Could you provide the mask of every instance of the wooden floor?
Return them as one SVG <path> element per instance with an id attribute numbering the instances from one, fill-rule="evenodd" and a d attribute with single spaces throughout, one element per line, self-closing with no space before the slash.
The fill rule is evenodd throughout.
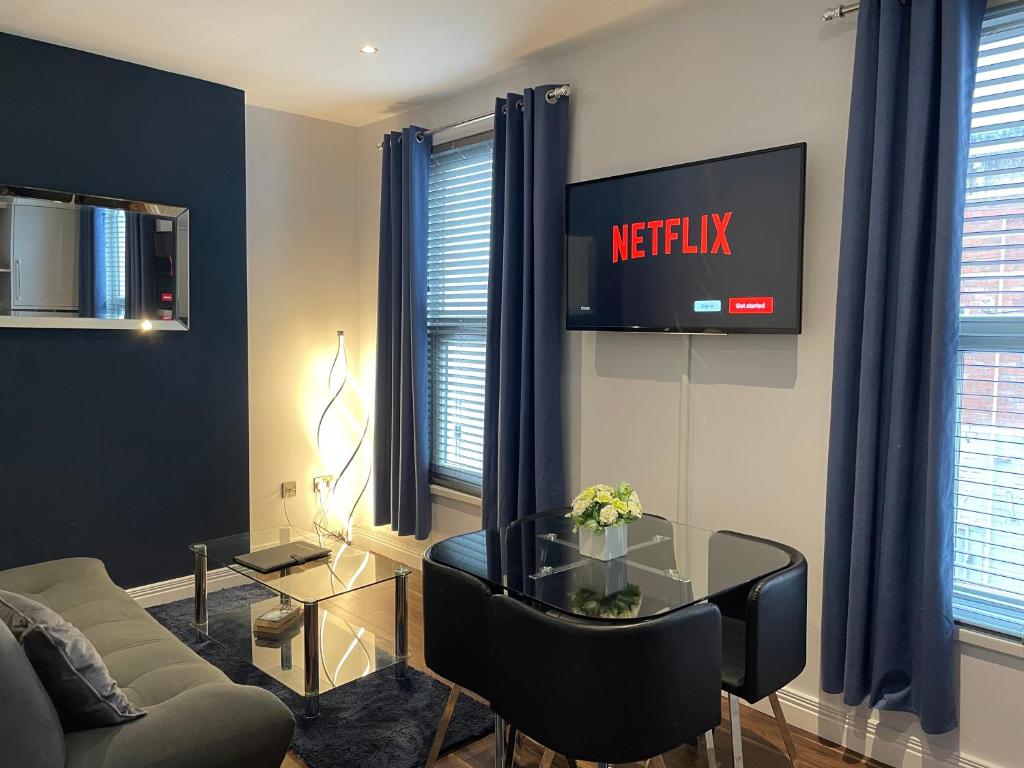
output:
<path id="1" fill-rule="evenodd" d="M 789 764 L 786 758 L 781 737 L 774 719 L 748 707 L 742 707 L 743 755 L 745 768 L 786 768 Z M 343 612 L 369 630 L 393 638 L 394 594 L 389 585 L 380 585 L 339 598 L 330 609 Z M 799 768 L 885 768 L 881 764 L 795 728 L 791 728 L 799 759 Z M 423 662 L 423 626 L 421 576 L 417 570 L 409 578 L 409 628 L 410 664 L 429 673 Z M 439 761 L 438 768 L 494 768 L 493 735 L 446 755 Z M 707 768 L 705 757 L 696 747 L 685 745 L 664 756 L 667 768 Z M 722 726 L 715 731 L 717 763 L 724 768 L 732 765 L 731 735 L 728 719 L 728 709 L 723 698 Z M 516 764 L 520 768 L 539 768 L 543 750 L 528 740 L 520 746 Z M 289 754 L 281 768 L 306 768 L 304 762 Z M 566 763 L 557 757 L 552 765 L 556 768 L 563 768 Z M 581 768 L 592 765 L 580 762 Z"/>

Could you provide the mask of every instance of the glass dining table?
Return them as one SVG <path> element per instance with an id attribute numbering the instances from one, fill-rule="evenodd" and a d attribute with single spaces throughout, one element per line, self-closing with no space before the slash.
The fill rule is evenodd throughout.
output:
<path id="1" fill-rule="evenodd" d="M 727 531 L 713 531 L 647 514 L 627 526 L 627 555 L 605 562 L 580 554 L 579 535 L 565 508 L 521 518 L 501 531 L 483 530 L 456 536 L 434 544 L 430 556 L 438 562 L 479 578 L 495 590 L 509 594 L 542 611 L 554 611 L 587 620 L 618 623 L 642 621 L 704 601 L 756 581 L 789 565 L 789 554 L 773 544 Z M 504 745 L 503 738 L 495 738 L 496 765 L 502 765 Z M 497 734 L 505 726 L 496 718 Z"/>
<path id="2" fill-rule="evenodd" d="M 492 586 L 539 608 L 597 621 L 629 622 L 643 620 L 707 600 L 787 567 L 790 555 L 770 543 L 725 531 L 713 531 L 648 514 L 627 526 L 627 555 L 606 562 L 581 555 L 578 531 L 563 509 L 520 518 L 502 531 L 477 531 L 444 540 L 431 547 L 433 560 L 475 576 Z"/>

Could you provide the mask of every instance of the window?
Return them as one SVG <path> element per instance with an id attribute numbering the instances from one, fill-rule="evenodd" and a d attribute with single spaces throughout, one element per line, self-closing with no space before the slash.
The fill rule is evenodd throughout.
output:
<path id="1" fill-rule="evenodd" d="M 125 315 L 125 260 L 126 220 L 125 211 L 105 208 L 96 208 L 95 214 L 97 286 L 98 290 L 96 309 L 97 316 L 106 319 L 123 319 Z"/>
<path id="2" fill-rule="evenodd" d="M 492 162 L 492 141 L 478 136 L 465 142 L 436 147 L 430 163 L 429 185 L 427 310 L 431 432 L 431 475 L 434 482 L 478 495 L 481 486 L 483 455 L 484 383 Z"/>
<path id="3" fill-rule="evenodd" d="M 1024 636 L 1024 3 L 994 9 L 984 20 L 972 110 L 960 290 L 961 339 L 959 356 L 954 567 L 954 611 L 958 621 L 1019 637 Z"/>

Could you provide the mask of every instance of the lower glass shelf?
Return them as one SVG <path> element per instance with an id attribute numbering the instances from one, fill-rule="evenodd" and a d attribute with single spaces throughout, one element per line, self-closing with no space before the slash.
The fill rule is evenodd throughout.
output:
<path id="1" fill-rule="evenodd" d="M 208 600 L 208 623 L 205 635 L 239 657 L 301 695 L 305 692 L 305 637 L 302 618 L 281 641 L 270 641 L 253 636 L 253 627 L 257 618 L 281 604 L 281 595 L 261 585 L 254 584 L 239 588 L 210 593 Z M 321 694 L 397 663 L 393 635 L 361 626 L 357 617 L 338 603 L 342 600 L 327 600 L 320 603 L 318 608 L 319 686 Z"/>

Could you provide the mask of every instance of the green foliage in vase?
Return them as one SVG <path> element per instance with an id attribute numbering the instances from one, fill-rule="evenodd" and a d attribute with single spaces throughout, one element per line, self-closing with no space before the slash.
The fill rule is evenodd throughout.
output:
<path id="1" fill-rule="evenodd" d="M 627 524 L 641 517 L 643 513 L 643 508 L 638 495 L 629 482 L 622 482 L 616 487 L 600 484 L 586 488 L 577 495 L 573 501 L 571 510 L 566 516 L 572 518 L 576 526 L 585 528 L 599 534 L 603 533 L 606 528 Z"/>
<path id="2" fill-rule="evenodd" d="M 605 596 L 586 588 L 582 588 L 572 593 L 572 606 L 576 612 L 589 617 L 600 618 L 622 619 L 637 618 L 643 598 L 642 592 L 637 585 L 629 584 L 626 588 L 610 595 Z"/>

